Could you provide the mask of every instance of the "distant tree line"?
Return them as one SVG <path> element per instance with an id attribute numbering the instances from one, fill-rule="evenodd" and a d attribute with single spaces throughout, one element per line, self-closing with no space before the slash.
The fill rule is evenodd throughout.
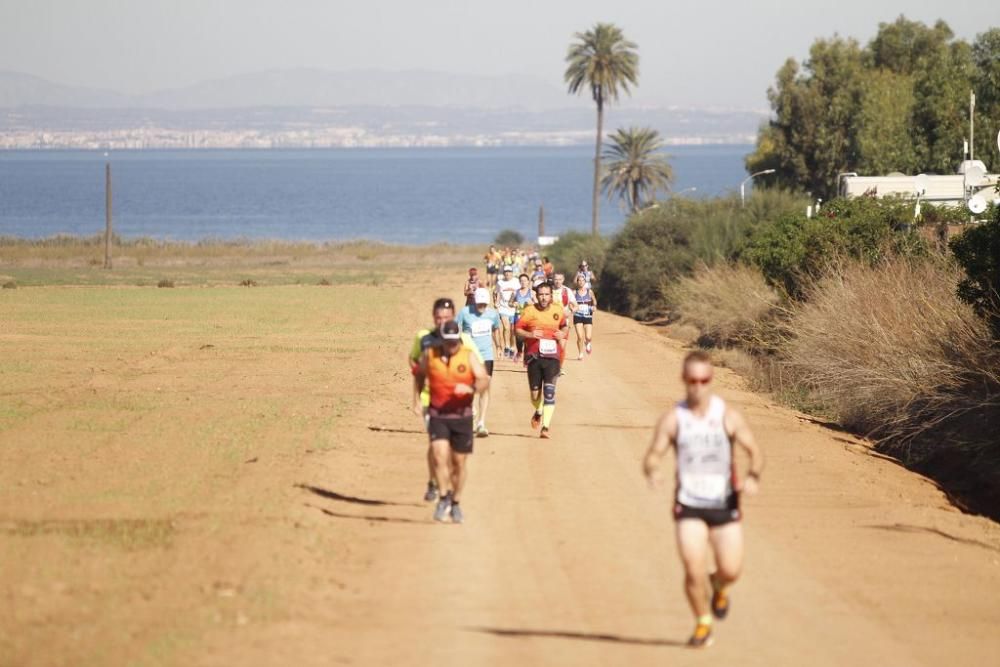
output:
<path id="1" fill-rule="evenodd" d="M 906 173 L 953 173 L 962 158 L 963 142 L 968 138 L 970 91 L 976 95 L 974 156 L 995 170 L 1000 164 L 995 141 L 1000 123 L 1000 28 L 989 28 L 970 43 L 956 38 L 944 20 L 931 26 L 900 16 L 894 23 L 880 23 L 877 35 L 863 48 L 856 40 L 837 37 L 815 40 L 804 64 L 790 58 L 778 71 L 775 86 L 767 91 L 774 117 L 759 133 L 755 151 L 745 159 L 749 172 L 774 168 L 778 185 L 829 198 L 836 194 L 838 174 L 851 171 L 874 176 L 895 171 Z"/>

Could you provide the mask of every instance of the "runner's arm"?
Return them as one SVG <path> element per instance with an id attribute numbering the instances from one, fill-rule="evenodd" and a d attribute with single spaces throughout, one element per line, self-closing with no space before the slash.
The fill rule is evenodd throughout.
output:
<path id="1" fill-rule="evenodd" d="M 750 458 L 749 469 L 746 476 L 742 481 L 738 490 L 751 495 L 757 492 L 764 465 L 763 455 L 750 429 L 741 413 L 729 407 L 726 412 L 724 420 L 733 443 L 747 452 Z"/>
<path id="2" fill-rule="evenodd" d="M 483 362 L 478 358 L 474 356 L 470 356 L 471 368 L 475 377 L 475 381 L 474 385 L 476 393 L 481 393 L 488 389 L 490 382 L 490 378 Z"/>
<path id="3" fill-rule="evenodd" d="M 421 395 L 426 380 L 427 370 L 427 351 L 422 352 L 419 360 L 413 373 L 414 380 L 413 389 L 413 403 L 412 408 L 415 413 L 422 414 Z"/>
<path id="4" fill-rule="evenodd" d="M 675 440 L 677 429 L 676 411 L 671 410 L 664 413 L 657 422 L 650 445 L 644 458 L 643 467 L 643 472 L 651 488 L 657 488 L 661 485 L 663 480 L 660 468 L 663 456 Z"/>

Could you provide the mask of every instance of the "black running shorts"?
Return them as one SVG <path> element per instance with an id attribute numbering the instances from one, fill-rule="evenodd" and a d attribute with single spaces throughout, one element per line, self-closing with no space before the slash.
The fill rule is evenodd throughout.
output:
<path id="1" fill-rule="evenodd" d="M 573 319 L 573 324 L 593 324 L 593 316 L 585 316 L 574 314 Z"/>
<path id="2" fill-rule="evenodd" d="M 471 454 L 473 450 L 473 420 L 471 416 L 467 417 L 447 418 L 431 416 L 429 422 L 428 431 L 431 441 L 440 440 L 448 440 L 452 450 L 458 453 Z"/>
<path id="3" fill-rule="evenodd" d="M 739 508 L 738 495 L 732 494 L 726 508 L 711 509 L 690 507 L 679 503 L 675 503 L 674 510 L 674 520 L 689 519 L 699 519 L 703 521 L 711 528 L 718 527 L 741 519 L 741 512 Z"/>
<path id="4" fill-rule="evenodd" d="M 530 390 L 538 390 L 542 388 L 543 384 L 555 384 L 560 372 L 560 360 L 555 358 L 539 357 L 532 357 L 527 364 L 527 372 Z"/>

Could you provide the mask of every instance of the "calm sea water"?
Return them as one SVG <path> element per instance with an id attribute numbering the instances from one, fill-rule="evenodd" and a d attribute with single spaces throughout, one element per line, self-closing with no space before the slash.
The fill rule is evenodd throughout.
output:
<path id="1" fill-rule="evenodd" d="M 114 230 L 121 236 L 194 241 L 202 239 L 377 240 L 401 243 L 420 243 L 447 240 L 464 243 L 487 243 L 502 229 L 515 229 L 530 239 L 536 235 L 539 205 L 545 204 L 547 234 L 590 229 L 592 149 L 585 147 L 558 148 L 371 149 L 244 151 L 129 151 L 112 153 Z M 99 151 L 0 152 L 0 235 L 39 239 L 57 234 L 92 235 L 104 232 L 104 153 Z M 752 146 L 672 147 L 669 151 L 676 178 L 673 190 L 689 196 L 710 196 L 737 189 L 746 174 L 742 161 Z M 603 204 L 601 232 L 612 232 L 622 226 L 625 216 L 615 203 Z"/>

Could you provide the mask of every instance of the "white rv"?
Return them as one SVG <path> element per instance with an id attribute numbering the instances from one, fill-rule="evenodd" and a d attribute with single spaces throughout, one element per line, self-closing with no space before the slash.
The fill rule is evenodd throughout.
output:
<path id="1" fill-rule="evenodd" d="M 922 175 L 912 176 L 896 173 L 883 176 L 860 176 L 855 173 L 841 174 L 838 190 L 841 196 L 851 197 L 868 195 L 881 198 L 889 196 L 911 198 L 930 203 L 958 206 L 969 206 L 971 211 L 993 200 L 1000 204 L 996 190 L 998 175 L 988 174 L 984 164 L 978 160 L 966 160 L 960 165 L 956 175 Z"/>

